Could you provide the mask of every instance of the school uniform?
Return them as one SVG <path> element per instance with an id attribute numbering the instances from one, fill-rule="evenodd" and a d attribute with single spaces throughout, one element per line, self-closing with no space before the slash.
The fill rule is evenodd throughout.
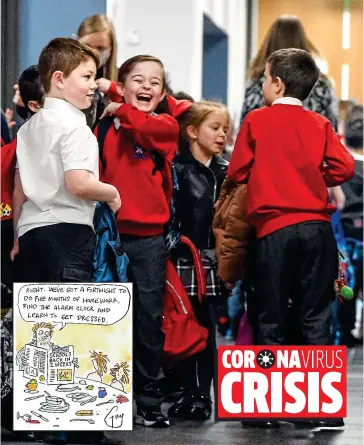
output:
<path id="1" fill-rule="evenodd" d="M 91 281 L 93 254 L 96 239 L 93 229 L 93 220 L 96 202 L 81 199 L 72 194 L 67 188 L 65 182 L 65 172 L 73 170 L 86 170 L 98 180 L 99 175 L 98 164 L 98 149 L 97 140 L 87 125 L 85 115 L 70 103 L 64 100 L 46 97 L 43 108 L 23 125 L 17 135 L 17 164 L 24 193 L 28 200 L 23 204 L 17 228 L 19 239 L 19 255 L 15 258 L 19 281 L 41 282 L 64 281 Z"/>
<path id="2" fill-rule="evenodd" d="M 124 250 L 130 260 L 128 273 L 129 278 L 134 284 L 134 334 L 135 394 L 138 407 L 144 409 L 159 409 L 164 396 L 159 392 L 157 383 L 164 343 L 164 334 L 161 328 L 163 312 L 163 299 L 165 280 L 166 248 L 164 238 L 164 227 L 170 217 L 170 202 L 173 190 L 172 169 L 172 161 L 176 151 L 179 133 L 179 127 L 176 120 L 169 114 L 147 114 L 128 104 L 124 104 L 117 110 L 115 120 L 105 135 L 101 156 L 102 180 L 115 186 L 120 194 L 122 205 L 117 214 L 117 225 Z M 170 112 L 176 117 L 189 108 L 190 102 L 171 101 Z M 98 127 L 94 132 L 98 135 Z"/>
<path id="3" fill-rule="evenodd" d="M 249 222 L 256 227 L 257 241 L 253 283 L 257 317 L 257 344 L 282 344 L 286 341 L 284 333 L 288 298 L 292 299 L 300 321 L 300 329 L 304 344 L 326 344 L 330 343 L 331 304 L 334 294 L 334 281 L 337 277 L 338 269 L 337 248 L 329 218 L 336 208 L 329 202 L 327 188 L 338 185 L 350 179 L 354 172 L 354 159 L 341 144 L 329 121 L 321 115 L 304 109 L 301 100 L 285 97 L 275 101 L 272 106 L 253 111 L 246 117 L 238 135 L 228 171 L 229 178 L 238 183 L 248 182 L 247 206 Z"/>

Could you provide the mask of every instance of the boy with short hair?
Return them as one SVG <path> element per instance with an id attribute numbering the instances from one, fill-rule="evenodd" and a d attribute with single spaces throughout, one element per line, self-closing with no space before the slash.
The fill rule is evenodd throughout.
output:
<path id="1" fill-rule="evenodd" d="M 55 38 L 43 50 L 39 59 L 39 68 L 41 79 L 46 95 L 43 108 L 20 128 L 17 137 L 17 167 L 13 203 L 15 243 L 12 253 L 13 258 L 19 251 L 17 259 L 18 281 L 38 282 L 90 281 L 91 277 L 95 235 L 93 228 L 95 201 L 106 201 L 114 212 L 120 208 L 120 198 L 115 186 L 101 183 L 98 179 L 98 147 L 96 138 L 86 124 L 85 116 L 81 110 L 89 107 L 96 87 L 95 77 L 99 59 L 94 51 L 74 39 L 64 38 Z"/>
<path id="2" fill-rule="evenodd" d="M 301 103 L 309 94 L 319 76 L 319 71 L 312 57 L 305 51 L 292 48 L 274 51 L 266 63 L 263 91 L 267 107 L 252 111 L 244 121 L 237 138 L 228 171 L 228 177 L 236 183 L 248 182 L 247 204 L 249 222 L 256 227 L 257 239 L 253 282 L 257 315 L 256 330 L 256 345 L 284 345 L 288 299 L 292 299 L 300 321 L 300 332 L 305 345 L 330 345 L 331 305 L 334 295 L 334 282 L 338 274 L 338 256 L 337 247 L 330 221 L 331 214 L 335 211 L 335 207 L 329 203 L 327 187 L 339 185 L 351 178 L 354 172 L 354 160 L 350 153 L 342 146 L 329 121 L 321 115 L 304 109 Z M 338 422 L 324 422 L 321 427 L 343 427 L 343 422 L 339 418 Z M 278 426 L 271 422 L 265 422 L 267 427 Z"/>

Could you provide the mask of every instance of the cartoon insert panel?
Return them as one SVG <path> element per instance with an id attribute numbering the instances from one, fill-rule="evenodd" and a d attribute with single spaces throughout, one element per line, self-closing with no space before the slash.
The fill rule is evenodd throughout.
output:
<path id="1" fill-rule="evenodd" d="M 35 284 L 15 283 L 14 288 L 15 301 L 14 309 L 14 430 L 46 431 L 95 430 L 132 430 L 132 284 L 97 284 L 93 283 L 61 284 Z"/>

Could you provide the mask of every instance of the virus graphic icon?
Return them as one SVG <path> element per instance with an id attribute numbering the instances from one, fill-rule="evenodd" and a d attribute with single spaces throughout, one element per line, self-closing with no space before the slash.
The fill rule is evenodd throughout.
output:
<path id="1" fill-rule="evenodd" d="M 272 351 L 268 350 L 261 350 L 257 355 L 256 359 L 257 363 L 261 368 L 268 369 L 272 367 L 275 363 L 276 359 L 274 354 Z"/>

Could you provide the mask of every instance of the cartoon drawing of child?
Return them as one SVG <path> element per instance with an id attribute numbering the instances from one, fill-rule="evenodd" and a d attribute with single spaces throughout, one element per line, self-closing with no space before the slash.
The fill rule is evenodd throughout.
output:
<path id="1" fill-rule="evenodd" d="M 51 342 L 54 332 L 55 326 L 50 323 L 41 322 L 33 325 L 32 332 L 32 340 L 27 344 L 36 346 L 46 350 L 52 349 L 55 345 Z M 18 366 L 19 371 L 23 371 L 26 365 L 25 346 L 17 353 L 16 359 L 16 363 Z"/>
<path id="2" fill-rule="evenodd" d="M 111 385 L 112 387 L 120 390 L 126 394 L 125 390 L 124 385 L 129 383 L 129 374 L 130 370 L 128 365 L 127 362 L 121 362 L 120 364 L 118 363 L 112 368 L 110 368 L 110 374 L 113 378 Z"/>
<path id="3" fill-rule="evenodd" d="M 90 357 L 95 371 L 87 375 L 87 379 L 102 382 L 102 378 L 103 376 L 107 371 L 107 363 L 109 360 L 106 354 L 103 354 L 102 351 L 98 352 L 94 351 L 90 351 Z"/>

